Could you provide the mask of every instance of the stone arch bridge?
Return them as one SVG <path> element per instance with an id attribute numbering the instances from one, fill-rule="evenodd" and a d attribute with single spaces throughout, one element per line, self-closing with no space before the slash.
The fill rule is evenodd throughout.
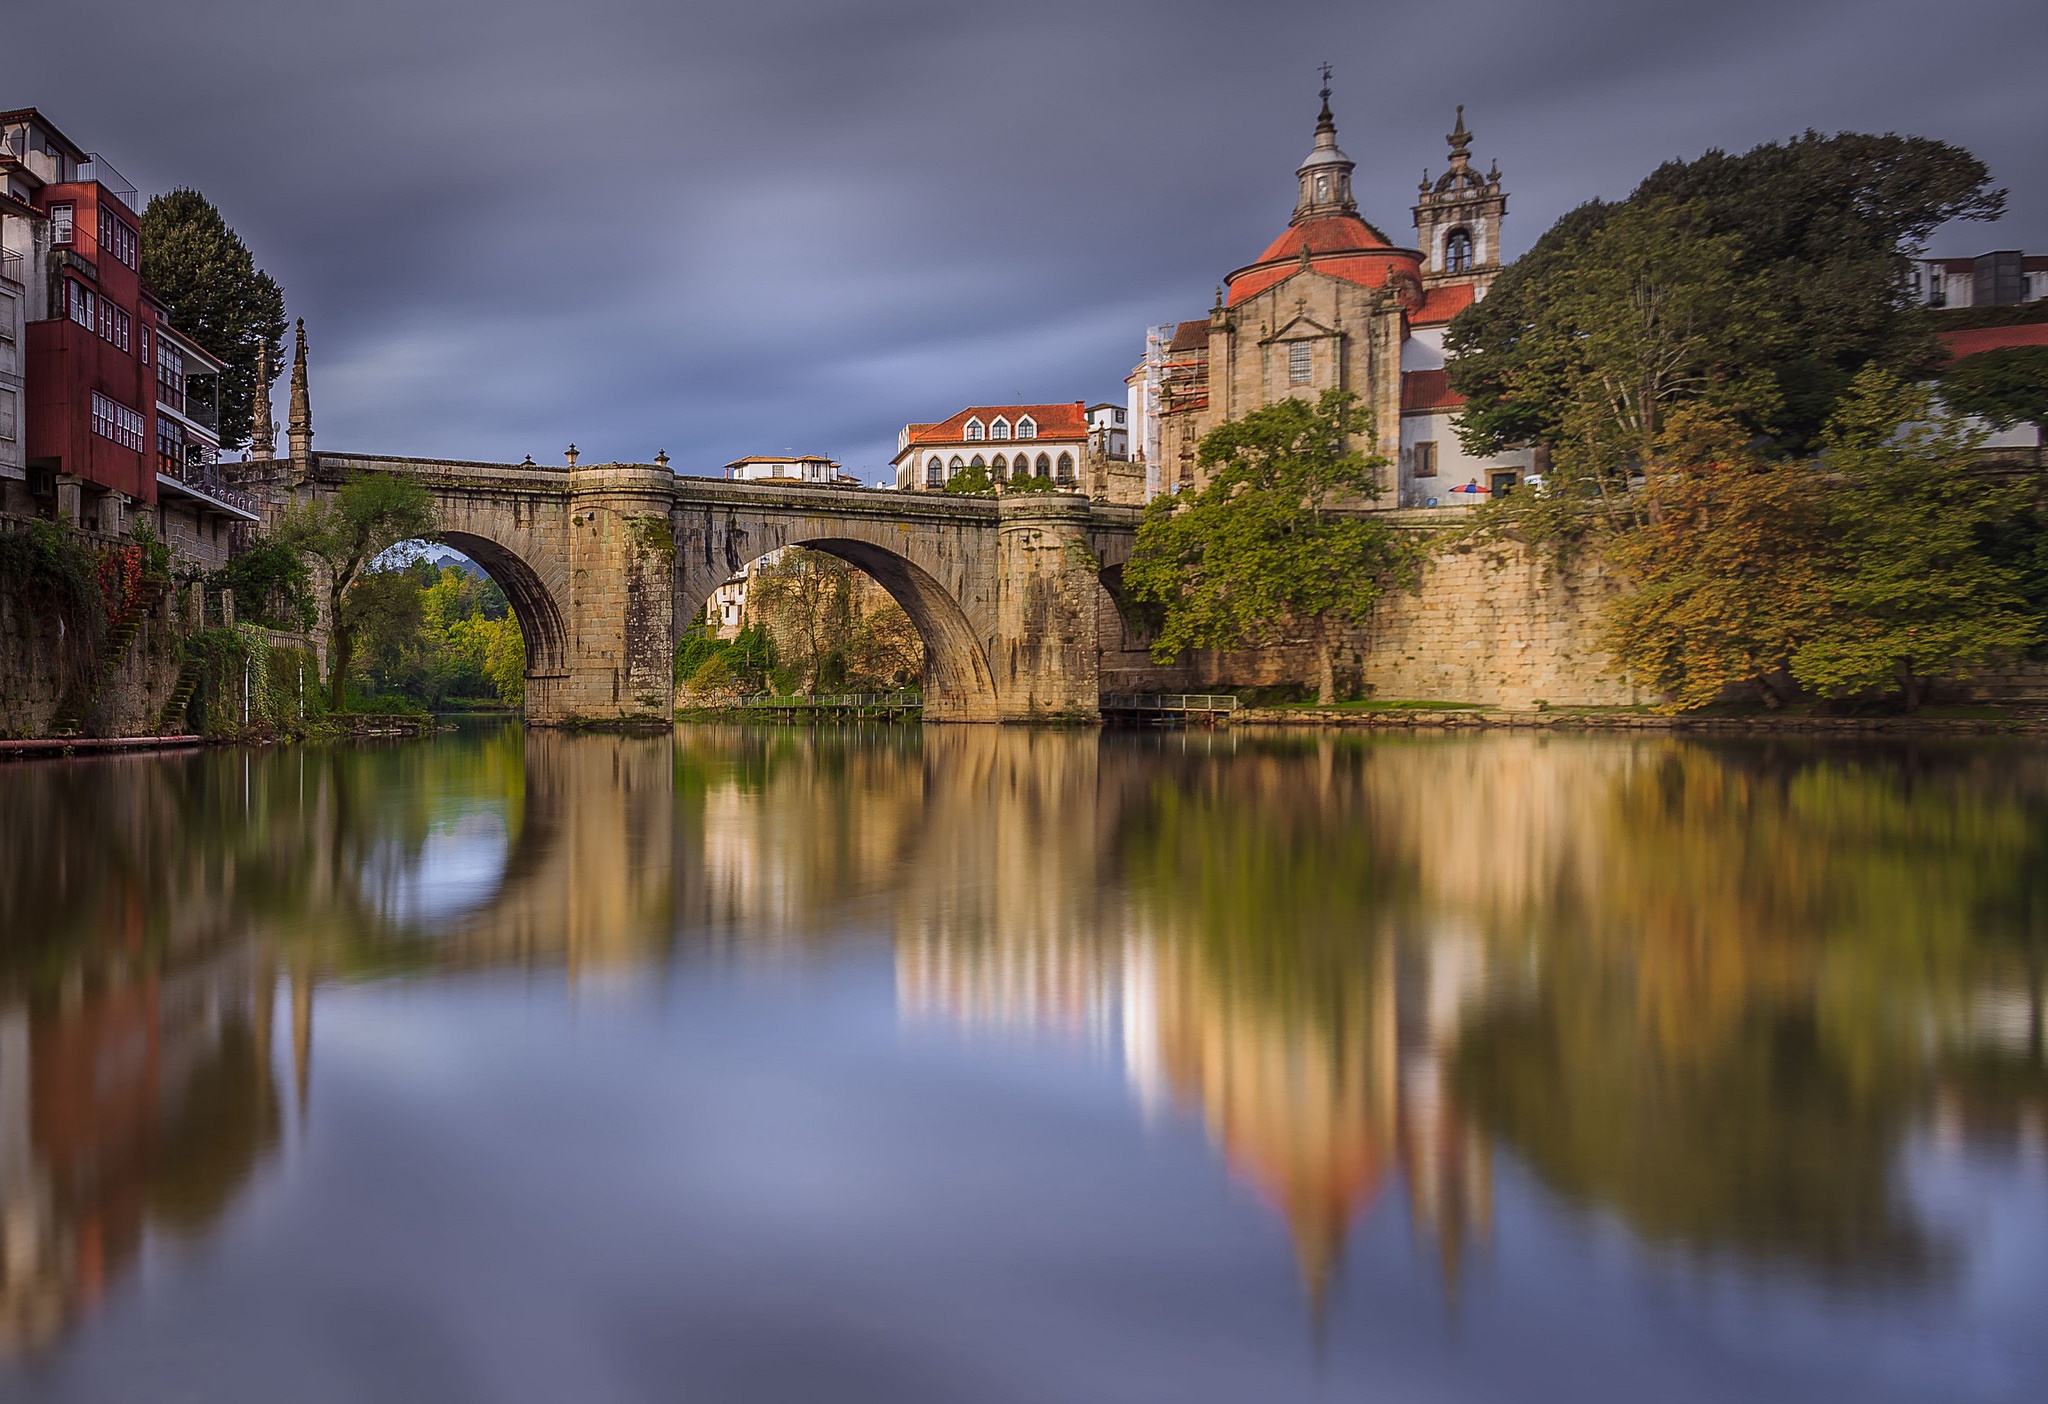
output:
<path id="1" fill-rule="evenodd" d="M 979 498 L 683 477 L 655 465 L 611 464 L 556 467 L 319 454 L 291 474 L 290 497 L 329 495 L 354 474 L 414 477 L 430 490 L 441 527 L 437 538 L 476 561 L 505 591 L 527 641 L 526 709 L 530 725 L 671 718 L 672 659 L 680 628 L 698 614 L 718 584 L 770 550 L 796 545 L 838 556 L 873 577 L 905 609 L 925 642 L 925 718 L 932 721 L 989 722 L 1098 715 L 1103 645 L 1129 644 L 1112 591 L 1130 552 L 1140 512 L 1062 493 Z"/>

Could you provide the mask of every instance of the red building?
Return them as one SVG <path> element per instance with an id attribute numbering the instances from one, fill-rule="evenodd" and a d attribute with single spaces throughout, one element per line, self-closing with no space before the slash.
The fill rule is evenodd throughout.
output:
<path id="1" fill-rule="evenodd" d="M 26 292 L 20 479 L 0 484 L 0 509 L 57 518 L 112 533 L 124 532 L 135 514 L 146 513 L 181 553 L 203 559 L 224 557 L 228 525 L 258 518 L 218 481 L 217 386 L 224 365 L 170 326 L 166 311 L 141 278 L 142 247 L 137 191 L 100 156 L 86 152 L 33 108 L 0 113 L 0 222 Z"/>

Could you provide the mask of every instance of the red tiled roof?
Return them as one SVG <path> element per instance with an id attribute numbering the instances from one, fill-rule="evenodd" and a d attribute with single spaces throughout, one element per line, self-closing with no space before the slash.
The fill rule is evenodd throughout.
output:
<path id="1" fill-rule="evenodd" d="M 1280 283 L 1299 268 L 1302 251 L 1306 248 L 1312 268 L 1325 274 L 1370 287 L 1383 287 L 1389 275 L 1397 269 L 1419 274 L 1420 254 L 1394 248 L 1363 220 L 1346 214 L 1315 218 L 1289 228 L 1265 250 L 1257 261 L 1233 273 L 1226 280 L 1232 305 Z"/>
<path id="2" fill-rule="evenodd" d="M 1291 226 L 1270 244 L 1254 263 L 1260 264 L 1284 258 L 1298 258 L 1301 249 L 1305 244 L 1312 255 L 1389 249 L 1390 243 L 1362 219 L 1348 215 L 1325 215 Z"/>
<path id="3" fill-rule="evenodd" d="M 1434 326 L 1446 324 L 1475 301 L 1475 287 L 1469 284 L 1439 286 L 1430 290 L 1422 307 L 1409 316 L 1410 326 Z"/>
<path id="4" fill-rule="evenodd" d="M 2048 322 L 2019 325 L 1966 329 L 1938 333 L 1951 361 L 1993 350 L 2029 346 L 2048 346 Z"/>
<path id="5" fill-rule="evenodd" d="M 1446 369 L 1404 372 L 1401 377 L 1401 408 L 1403 412 L 1454 409 L 1465 404 L 1465 398 L 1449 387 Z"/>
<path id="6" fill-rule="evenodd" d="M 931 443 L 965 443 L 964 430 L 968 418 L 980 418 L 985 428 L 997 417 L 1005 418 L 1013 427 L 1024 416 L 1035 421 L 1038 439 L 1086 439 L 1089 431 L 1082 402 L 1067 402 L 1059 404 L 971 406 L 938 423 L 911 427 L 906 446 Z"/>
<path id="7" fill-rule="evenodd" d="M 1168 348 L 1171 351 L 1207 350 L 1210 321 L 1204 319 L 1197 321 L 1184 321 L 1177 324 L 1175 334 Z"/>

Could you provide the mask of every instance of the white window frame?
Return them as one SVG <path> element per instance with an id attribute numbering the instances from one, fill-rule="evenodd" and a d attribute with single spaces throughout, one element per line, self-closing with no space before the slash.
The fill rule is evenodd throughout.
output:
<path id="1" fill-rule="evenodd" d="M 983 441 L 985 437 L 984 426 L 978 418 L 971 418 L 967 421 L 964 431 L 964 437 L 966 441 L 974 442 Z"/>
<path id="2" fill-rule="evenodd" d="M 1021 440 L 1035 440 L 1037 436 L 1037 427 L 1034 419 L 1027 416 L 1019 419 L 1016 426 L 1016 439 Z"/>
<path id="3" fill-rule="evenodd" d="M 1313 359 L 1312 344 L 1307 341 L 1296 341 L 1288 343 L 1288 384 L 1293 385 L 1311 384 L 1313 379 Z"/>
<path id="4" fill-rule="evenodd" d="M 1006 441 L 1010 439 L 1010 424 L 1005 418 L 999 417 L 990 424 L 989 439 Z"/>

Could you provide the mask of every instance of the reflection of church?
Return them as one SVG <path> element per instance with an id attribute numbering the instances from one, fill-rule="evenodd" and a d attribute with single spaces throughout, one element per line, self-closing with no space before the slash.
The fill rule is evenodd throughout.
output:
<path id="1" fill-rule="evenodd" d="M 1450 136 L 1450 168 L 1433 181 L 1426 176 L 1412 210 L 1415 248 L 1402 248 L 1360 214 L 1351 183 L 1355 164 L 1339 149 L 1326 85 L 1312 150 L 1297 172 L 1298 198 L 1289 226 L 1252 262 L 1228 275 L 1208 318 L 1155 328 L 1129 384 L 1135 434 L 1147 462 L 1147 494 L 1197 483 L 1196 444 L 1211 428 L 1287 398 L 1313 399 L 1329 388 L 1353 390 L 1375 414 L 1378 451 L 1394 466 L 1385 472 L 1383 506 L 1469 505 L 1485 496 L 1462 491 L 1471 482 L 1490 493 L 1513 488 L 1533 466 L 1529 450 L 1478 460 L 1461 450 L 1451 421 L 1461 401 L 1447 386 L 1443 338 L 1451 318 L 1481 297 L 1499 272 L 1506 198 L 1497 168 L 1482 174 L 1472 165 L 1462 106 Z"/>
<path id="2" fill-rule="evenodd" d="M 1404 1186 L 1418 1236 L 1436 1243 L 1449 1282 L 1456 1278 L 1468 1243 L 1489 1231 L 1492 1168 L 1485 1138 L 1466 1123 L 1447 1085 L 1445 1062 L 1486 973 L 1478 947 L 1448 939 L 1413 945 L 1389 940 L 1338 987 L 1319 991 L 1312 1007 L 1296 1007 L 1232 978 L 1197 942 L 1134 927 L 1120 940 L 1073 925 L 1059 931 L 1029 921 L 964 942 L 934 930 L 898 931 L 897 983 L 902 1016 L 922 1022 L 943 1014 L 970 1030 L 1035 1029 L 1102 1048 L 1119 1047 L 1132 1090 L 1146 1108 L 1177 1106 L 1197 1112 L 1234 1174 L 1285 1218 L 1306 1288 L 1319 1305 L 1338 1270 L 1350 1228 L 1394 1181 Z"/>

